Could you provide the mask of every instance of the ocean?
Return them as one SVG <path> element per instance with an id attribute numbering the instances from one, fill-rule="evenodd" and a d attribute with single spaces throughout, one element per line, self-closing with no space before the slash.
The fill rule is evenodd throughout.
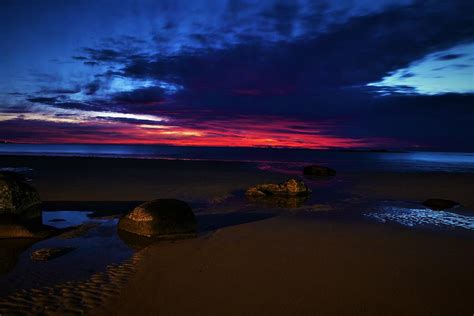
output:
<path id="1" fill-rule="evenodd" d="M 247 148 L 225 147 L 186 147 L 155 145 L 94 145 L 72 144 L 1 144 L 0 149 L 0 155 L 26 155 L 104 157 L 151 159 L 208 160 L 229 161 L 243 161 L 265 163 L 272 167 L 297 168 L 310 163 L 332 166 L 342 171 L 364 171 L 417 172 L 429 172 L 474 173 L 474 153 L 450 152 L 434 152 L 412 151 L 403 152 L 377 151 L 350 151 L 273 148 Z"/>

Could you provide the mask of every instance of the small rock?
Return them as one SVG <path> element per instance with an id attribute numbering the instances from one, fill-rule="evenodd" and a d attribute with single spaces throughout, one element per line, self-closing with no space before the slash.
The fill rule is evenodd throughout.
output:
<path id="1" fill-rule="evenodd" d="M 62 219 L 58 218 L 59 219 L 52 219 L 48 221 L 50 222 L 64 222 L 65 220 L 66 219 Z"/>
<path id="2" fill-rule="evenodd" d="M 59 247 L 55 248 L 45 248 L 37 250 L 32 252 L 30 256 L 32 260 L 37 261 L 48 261 L 64 255 L 74 250 L 76 248 L 72 247 Z"/>
<path id="3" fill-rule="evenodd" d="M 197 229 L 197 222 L 191 208 L 183 201 L 172 199 L 159 199 L 144 203 L 135 208 L 121 218 L 118 225 L 118 229 L 139 235 L 148 237 L 171 238 L 177 238 L 194 236 Z"/>
<path id="4" fill-rule="evenodd" d="M 285 182 L 277 184 L 262 184 L 249 188 L 246 192 L 247 196 L 257 197 L 274 196 L 272 195 L 284 196 L 288 196 L 307 195 L 311 192 L 309 188 L 305 185 L 303 181 L 298 180 L 294 179 L 291 179 Z"/>
<path id="5" fill-rule="evenodd" d="M 422 204 L 425 206 L 434 210 L 442 210 L 451 208 L 459 205 L 460 204 L 456 202 L 451 200 L 434 198 L 426 200 Z"/>
<path id="6" fill-rule="evenodd" d="M 336 175 L 336 171 L 334 169 L 322 166 L 314 165 L 310 165 L 303 168 L 303 174 L 309 176 L 318 176 L 322 177 L 327 176 L 334 176 Z"/>

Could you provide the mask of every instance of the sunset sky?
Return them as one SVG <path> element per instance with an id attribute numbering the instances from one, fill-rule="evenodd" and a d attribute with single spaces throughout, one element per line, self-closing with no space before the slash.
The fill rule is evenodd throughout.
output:
<path id="1" fill-rule="evenodd" d="M 268 1 L 228 0 L 97 1 L 61 0 L 28 1 L 22 0 L 1 0 L 0 8 L 0 139 L 28 143 L 98 143 L 195 145 L 204 146 L 261 146 L 323 148 L 411 148 L 474 151 L 474 1 L 348 0 L 341 1 L 279 0 Z"/>

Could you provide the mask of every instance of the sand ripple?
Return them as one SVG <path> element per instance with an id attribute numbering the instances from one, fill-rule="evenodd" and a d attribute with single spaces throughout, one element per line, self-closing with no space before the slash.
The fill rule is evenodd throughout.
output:
<path id="1" fill-rule="evenodd" d="M 142 252 L 138 251 L 128 260 L 123 263 L 109 265 L 104 272 L 93 274 L 88 280 L 80 282 L 68 282 L 49 287 L 26 289 L 20 290 L 7 296 L 0 298 L 0 315 L 75 315 L 82 315 L 104 304 L 106 300 L 119 294 L 121 288 L 135 271 L 142 258 Z"/>

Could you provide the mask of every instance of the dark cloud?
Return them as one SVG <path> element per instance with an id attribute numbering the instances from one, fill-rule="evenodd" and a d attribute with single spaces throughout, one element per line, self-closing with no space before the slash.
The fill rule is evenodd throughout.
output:
<path id="1" fill-rule="evenodd" d="M 111 62 L 118 61 L 121 59 L 122 55 L 119 51 L 112 49 L 105 48 L 101 49 L 88 48 L 84 48 L 83 51 L 88 54 L 88 59 L 92 61 L 99 62 Z"/>
<path id="2" fill-rule="evenodd" d="M 279 34 L 286 36 L 291 35 L 293 30 L 294 24 L 298 15 L 299 11 L 299 7 L 297 2 L 293 1 L 284 1 L 280 0 L 275 2 L 273 6 L 269 10 L 265 10 L 262 15 L 269 20 L 274 23 L 274 27 Z"/>
<path id="3" fill-rule="evenodd" d="M 438 60 L 450 60 L 457 59 L 465 55 L 461 54 L 445 54 L 447 55 L 443 55 L 439 57 L 438 56 Z"/>
<path id="4" fill-rule="evenodd" d="M 156 103 L 164 100 L 164 92 L 162 88 L 158 87 L 149 87 L 147 88 L 141 88 L 130 91 L 125 92 L 117 93 L 112 96 L 113 101 L 118 103 L 131 104 L 141 104 Z"/>
<path id="5" fill-rule="evenodd" d="M 57 97 L 34 97 L 32 98 L 28 98 L 27 100 L 33 103 L 37 103 L 50 105 L 54 105 L 57 101 Z"/>
<path id="6" fill-rule="evenodd" d="M 76 88 L 42 88 L 39 92 L 39 94 L 74 94 L 79 92 L 82 90 L 78 87 L 74 87 Z"/>
<path id="7" fill-rule="evenodd" d="M 85 94 L 88 95 L 93 95 L 99 90 L 101 86 L 101 82 L 99 80 L 95 80 L 89 83 L 84 86 Z"/>
<path id="8" fill-rule="evenodd" d="M 407 72 L 405 73 L 400 77 L 405 78 L 410 78 L 415 76 L 415 74 L 411 72 Z"/>
<path id="9" fill-rule="evenodd" d="M 87 61 L 83 63 L 85 64 L 83 65 L 91 66 L 95 66 L 99 64 L 98 62 L 92 61 Z"/>

